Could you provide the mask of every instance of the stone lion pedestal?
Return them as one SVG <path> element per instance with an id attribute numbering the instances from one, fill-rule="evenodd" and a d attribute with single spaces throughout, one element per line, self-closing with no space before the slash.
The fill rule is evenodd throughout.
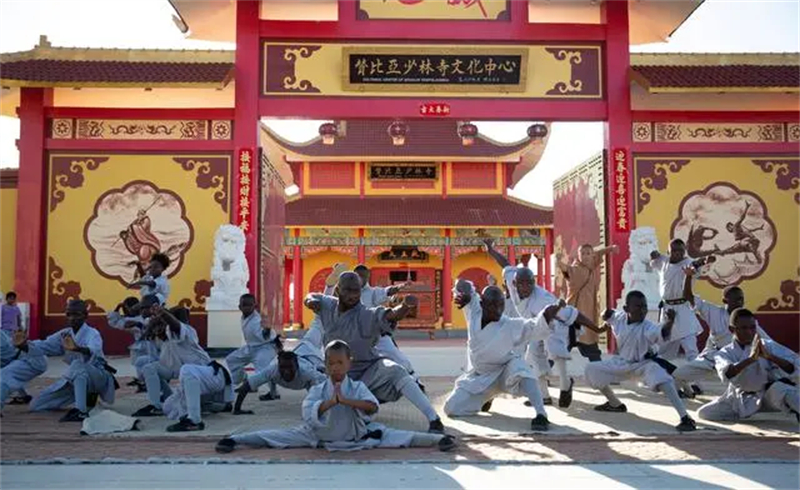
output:
<path id="1" fill-rule="evenodd" d="M 245 256 L 245 236 L 241 229 L 233 225 L 227 224 L 221 226 L 215 234 L 213 262 L 211 270 L 211 276 L 213 283 L 209 297 L 206 302 L 206 309 L 208 313 L 208 324 L 207 347 L 213 349 L 225 349 L 238 348 L 242 343 L 241 322 L 241 314 L 238 309 L 239 299 L 242 295 L 249 292 L 247 285 L 249 278 L 249 270 Z"/>

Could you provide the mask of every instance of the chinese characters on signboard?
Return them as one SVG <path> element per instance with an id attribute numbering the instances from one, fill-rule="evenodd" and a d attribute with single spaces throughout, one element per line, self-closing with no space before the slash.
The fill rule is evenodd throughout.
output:
<path id="1" fill-rule="evenodd" d="M 239 150 L 237 163 L 239 167 L 238 192 L 236 196 L 239 200 L 239 208 L 236 225 L 241 228 L 243 232 L 248 233 L 252 228 L 252 211 L 251 207 L 252 185 L 253 181 L 252 177 L 254 161 L 254 151 L 250 148 Z"/>
<path id="2" fill-rule="evenodd" d="M 387 47 L 369 48 L 350 47 L 343 50 L 345 71 L 344 90 L 405 90 L 410 91 L 433 90 L 521 92 L 525 89 L 527 50 L 516 48 L 499 49 L 449 48 L 418 48 L 413 51 Z"/>
<path id="3" fill-rule="evenodd" d="M 630 231 L 631 220 L 628 190 L 628 153 L 627 149 L 616 148 L 612 151 L 612 155 L 614 168 L 614 177 L 613 194 L 616 226 L 616 230 L 622 232 L 626 232 Z"/>
<path id="4" fill-rule="evenodd" d="M 387 164 L 370 164 L 370 179 L 373 180 L 435 180 L 437 177 L 437 168 L 436 164 L 409 165 Z"/>
<path id="5" fill-rule="evenodd" d="M 420 115 L 424 116 L 433 117 L 439 116 L 441 117 L 450 115 L 450 107 L 448 104 L 440 103 L 426 103 L 420 105 Z"/>

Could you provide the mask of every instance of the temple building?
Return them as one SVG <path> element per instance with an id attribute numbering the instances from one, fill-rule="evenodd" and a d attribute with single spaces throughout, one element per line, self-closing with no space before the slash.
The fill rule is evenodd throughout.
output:
<path id="1" fill-rule="evenodd" d="M 501 271 L 479 246 L 490 235 L 513 262 L 533 264 L 543 285 L 563 292 L 563 281 L 546 269 L 556 256 L 569 261 L 580 244 L 617 245 L 620 253 L 608 255 L 596 280 L 600 304 L 615 306 L 628 289 L 653 287 L 648 248 L 665 250 L 671 238 L 685 239 L 691 256 L 719 255 L 721 259 L 701 275 L 694 290 L 705 299 L 718 302 L 725 286 L 740 285 L 763 327 L 783 345 L 798 346 L 800 312 L 800 192 L 800 64 L 797 54 L 636 54 L 633 46 L 666 41 L 703 1 L 668 0 L 604 1 L 486 0 L 466 2 L 378 0 L 172 0 L 177 27 L 192 39 L 235 43 L 235 50 L 106 49 L 53 47 L 45 36 L 30 50 L 0 55 L 0 114 L 20 119 L 19 169 L 0 175 L 0 290 L 16 290 L 20 302 L 30 305 L 30 336 L 38 339 L 62 327 L 67 300 L 79 297 L 89 302 L 91 322 L 102 330 L 107 353 L 124 353 L 131 337 L 105 326 L 105 314 L 133 292 L 128 287 L 156 251 L 169 255 L 170 304 L 188 307 L 203 346 L 217 326 L 209 323 L 207 311 L 216 230 L 225 223 L 241 228 L 249 290 L 257 295 L 265 322 L 273 326 L 307 327 L 311 319 L 298 300 L 316 290 L 334 262 L 367 263 L 376 286 L 409 281 L 422 300 L 420 317 L 400 327 L 438 329 L 464 326 L 451 306 L 450 287 L 461 276 L 481 284 Z M 556 181 L 553 210 L 527 204 L 506 195 L 541 160 L 553 122 L 600 122 L 606 134 L 598 156 Z M 300 144 L 283 140 L 262 124 L 269 119 L 325 120 L 316 139 Z M 520 121 L 530 126 L 527 139 L 506 145 L 492 141 L 479 133 L 480 121 Z"/>
<path id="2" fill-rule="evenodd" d="M 540 283 L 544 285 L 551 269 L 542 259 L 552 251 L 552 211 L 508 196 L 506 191 L 536 165 L 545 146 L 547 127 L 542 124 L 530 126 L 531 137 L 509 144 L 498 143 L 480 134 L 476 125 L 449 119 L 423 119 L 406 122 L 387 120 L 351 120 L 325 124 L 320 128 L 321 136 L 305 144 L 289 143 L 267 129 L 261 139 L 267 157 L 287 162 L 300 192 L 286 204 L 284 297 L 302 298 L 309 292 L 321 292 L 332 265 L 340 261 L 351 267 L 362 262 L 371 268 L 373 287 L 412 282 L 409 290 L 420 298 L 419 317 L 400 323 L 404 328 L 464 327 L 463 315 L 456 315 L 449 295 L 456 278 L 468 278 L 481 288 L 486 285 L 489 274 L 500 280 L 500 269 L 481 247 L 484 237 L 494 237 L 500 251 L 510 257 L 513 263 L 535 261 Z M 313 316 L 297 300 L 284 302 L 284 324 L 297 326 L 308 325 Z"/>

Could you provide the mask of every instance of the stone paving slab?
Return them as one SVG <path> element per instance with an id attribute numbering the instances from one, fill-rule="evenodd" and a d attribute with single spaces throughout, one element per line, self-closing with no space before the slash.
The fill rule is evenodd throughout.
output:
<path id="1" fill-rule="evenodd" d="M 780 414 L 759 414 L 745 424 L 699 423 L 700 431 L 679 435 L 672 426 L 677 422 L 677 415 L 660 395 L 632 384 L 624 384 L 615 390 L 630 408 L 627 414 L 596 413 L 591 407 L 602 402 L 602 395 L 578 383 L 575 390 L 573 405 L 565 411 L 551 406 L 548 411 L 553 427 L 549 433 L 533 435 L 528 430 L 532 409 L 524 406 L 521 399 L 504 397 L 495 400 L 491 413 L 454 420 L 443 418 L 448 431 L 458 436 L 461 444 L 456 453 L 442 454 L 433 449 L 376 450 L 354 453 L 331 453 L 317 449 L 277 450 L 243 449 L 223 458 L 234 460 L 252 460 L 276 462 L 299 461 L 419 461 L 449 462 L 484 461 L 569 462 L 734 460 L 738 461 L 769 460 L 797 461 L 800 444 L 797 422 Z M 142 430 L 99 437 L 79 436 L 80 424 L 57 422 L 62 412 L 30 413 L 26 407 L 8 406 L 0 420 L 0 461 L 7 462 L 65 458 L 96 461 L 106 458 L 141 461 L 150 459 L 217 458 L 212 445 L 221 435 L 265 428 L 287 427 L 300 423 L 299 411 L 303 393 L 282 390 L 282 400 L 262 403 L 254 396 L 249 397 L 244 406 L 256 411 L 256 415 L 209 414 L 205 418 L 207 429 L 201 433 L 165 433 L 165 427 L 171 422 L 162 417 L 142 419 Z M 381 406 L 377 420 L 392 427 L 424 431 L 427 425 L 421 414 L 405 400 Z M 147 402 L 144 394 L 135 394 L 131 388 L 123 387 L 117 393 L 117 401 L 113 408 L 128 415 Z M 440 410 L 453 381 L 450 377 L 423 378 L 434 405 Z M 31 392 L 36 393 L 52 379 L 40 378 L 31 383 Z M 710 395 L 686 402 L 691 413 L 695 411 Z M 551 394 L 557 396 L 558 390 L 551 388 Z"/>

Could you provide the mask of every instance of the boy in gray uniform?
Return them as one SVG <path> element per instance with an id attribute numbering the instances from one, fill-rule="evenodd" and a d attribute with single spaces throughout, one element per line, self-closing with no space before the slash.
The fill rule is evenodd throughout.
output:
<path id="1" fill-rule="evenodd" d="M 191 326 L 187 324 L 188 316 L 179 319 L 171 312 L 161 308 L 157 297 L 151 295 L 142 299 L 142 314 L 146 317 L 152 317 L 149 321 L 144 337 L 162 342 L 159 360 L 143 366 L 142 371 L 144 376 L 149 404 L 134 413 L 133 417 L 160 416 L 164 414 L 163 410 L 162 399 L 167 399 L 172 393 L 169 381 L 180 377 L 181 367 L 186 364 L 205 366 L 211 362 L 211 358 L 199 344 L 197 333 Z"/>
<path id="2" fill-rule="evenodd" d="M 255 391 L 260 386 L 270 381 L 290 390 L 308 390 L 315 385 L 326 380 L 322 350 L 318 347 L 322 336 L 321 328 L 317 325 L 310 328 L 292 351 L 281 351 L 266 369 L 257 372 L 245 379 L 241 386 L 236 389 L 238 394 L 233 411 L 234 415 L 247 414 L 253 414 L 252 410 L 242 410 L 242 405 L 248 393 Z"/>
<path id="3" fill-rule="evenodd" d="M 309 294 L 305 300 L 305 305 L 319 316 L 324 334 L 324 341 L 343 340 L 349 344 L 353 352 L 353 363 L 349 374 L 350 378 L 363 382 L 381 402 L 397 401 L 403 395 L 425 415 L 429 422 L 429 431 L 444 432 L 444 426 L 428 399 L 414 380 L 402 366 L 388 359 L 384 358 L 376 351 L 375 347 L 382 333 L 390 331 L 396 322 L 414 313 L 418 302 L 414 296 L 406 296 L 402 304 L 392 309 L 382 307 L 366 308 L 361 302 L 361 280 L 354 272 L 344 272 L 338 279 L 338 298 L 316 294 Z"/>
<path id="4" fill-rule="evenodd" d="M 427 447 L 438 445 L 440 450 L 447 451 L 455 446 L 453 438 L 442 434 L 431 434 L 391 429 L 371 421 L 371 416 L 378 412 L 379 402 L 364 383 L 350 379 L 347 373 L 351 371 L 351 350 L 345 342 L 336 340 L 326 346 L 325 359 L 328 376 L 325 381 L 312 387 L 302 404 L 303 425 L 290 429 L 266 430 L 226 437 L 217 443 L 216 450 L 222 453 L 232 452 L 238 445 L 277 448 L 304 447 L 323 447 L 329 450 L 354 450 L 381 447 Z"/>
<path id="5" fill-rule="evenodd" d="M 240 296 L 239 309 L 242 314 L 241 327 L 245 342 L 245 345 L 233 351 L 226 357 L 225 361 L 230 371 L 233 383 L 240 384 L 245 378 L 245 366 L 252 363 L 257 371 L 265 370 L 276 357 L 282 347 L 280 339 L 275 331 L 262 323 L 261 315 L 256 310 L 256 300 L 254 295 L 248 293 Z M 274 382 L 270 382 L 270 392 L 264 396 L 263 401 L 280 399 Z"/>
<path id="6" fill-rule="evenodd" d="M 42 340 L 26 341 L 17 347 L 22 351 L 26 351 L 33 356 L 64 356 L 63 361 L 70 366 L 66 373 L 57 381 L 46 388 L 33 399 L 30 406 L 31 411 L 56 410 L 74 402 L 75 407 L 61 418 L 61 422 L 79 422 L 88 417 L 90 396 L 94 400 L 98 394 L 106 403 L 113 404 L 117 385 L 112 373 L 116 371 L 106 363 L 103 352 L 103 341 L 100 332 L 85 323 L 88 316 L 87 304 L 80 300 L 70 300 L 67 306 L 66 314 L 68 326 Z"/>
<path id="7" fill-rule="evenodd" d="M 751 311 L 741 308 L 731 312 L 731 327 L 734 337 L 732 342 L 722 348 L 715 356 L 715 367 L 720 379 L 727 384 L 727 390 L 723 395 L 704 405 L 698 411 L 698 417 L 705 420 L 722 421 L 737 420 L 747 418 L 761 410 L 791 413 L 800 420 L 800 393 L 797 387 L 798 373 L 800 373 L 800 360 L 795 352 L 773 341 L 761 339 L 758 334 L 756 318 Z"/>

